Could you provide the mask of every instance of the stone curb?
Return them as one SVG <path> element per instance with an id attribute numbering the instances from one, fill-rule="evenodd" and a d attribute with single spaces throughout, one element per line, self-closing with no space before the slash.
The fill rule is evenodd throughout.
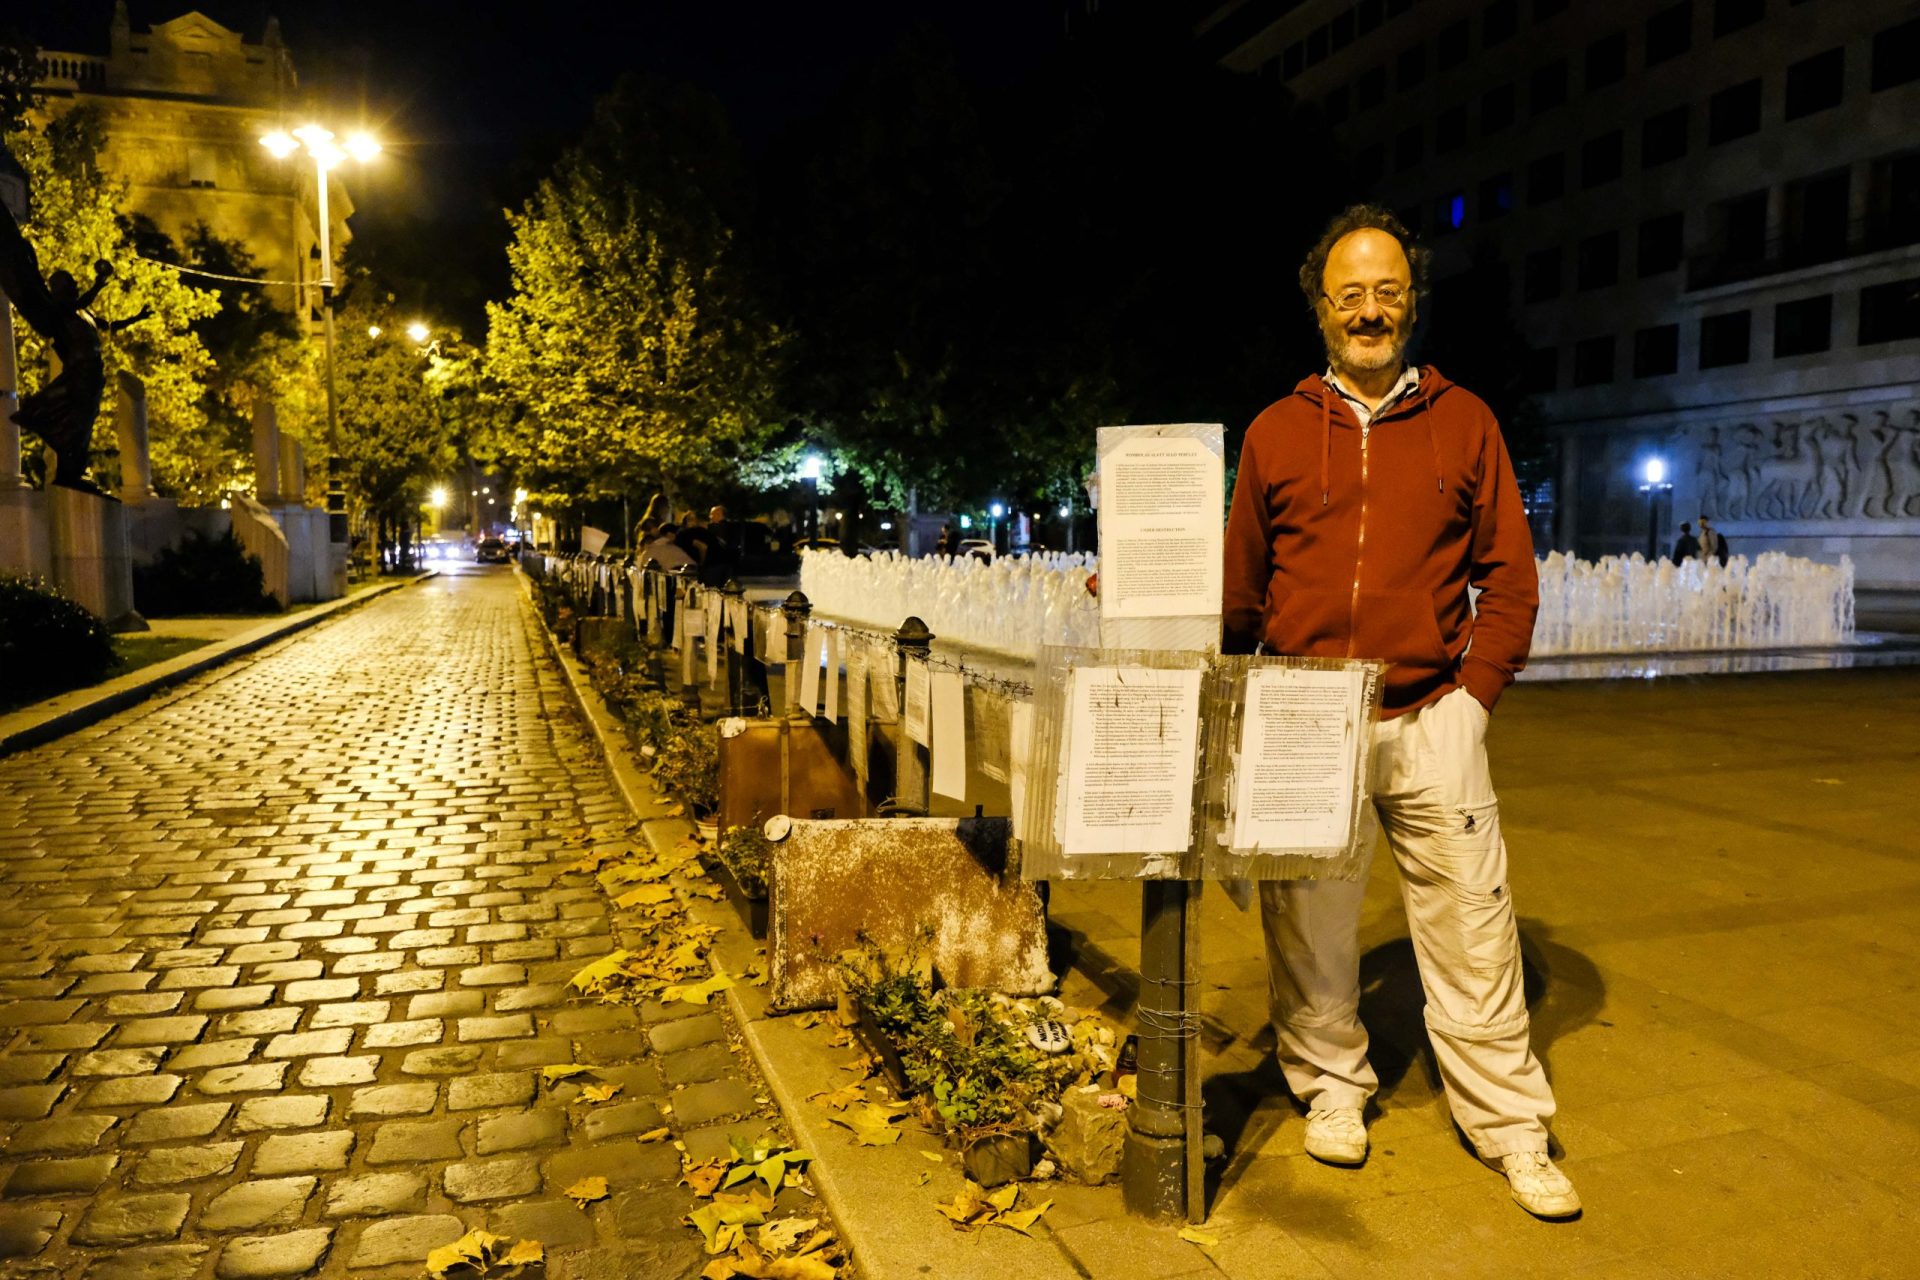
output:
<path id="1" fill-rule="evenodd" d="M 848 1149 L 846 1131 L 830 1124 L 821 1109 L 806 1104 L 808 1095 L 846 1082 L 834 1054 L 806 1038 L 790 1020 L 767 1017 L 765 989 L 738 983 L 725 992 L 731 1013 L 798 1144 L 814 1156 L 808 1172 L 831 1212 L 860 1275 L 867 1280 L 1008 1280 L 1084 1280 L 1086 1274 L 1042 1221 L 1031 1238 L 1001 1229 L 959 1234 L 931 1208 L 933 1199 L 950 1200 L 963 1182 L 957 1161 L 936 1142 L 912 1135 L 886 1148 Z M 657 853 L 694 833 L 688 819 L 658 817 L 663 801 L 631 756 L 624 729 L 592 686 L 583 667 L 544 625 L 533 605 L 530 580 L 520 575 L 531 620 L 562 672 L 571 703 L 581 712 L 619 791 Z M 730 908 L 711 917 L 723 927 L 714 949 L 730 972 L 741 972 L 758 946 Z M 918 1176 L 931 1172 L 933 1180 L 922 1188 Z M 938 1166 L 921 1153 L 941 1153 Z M 1048 1194 L 1043 1185 L 1034 1193 L 1043 1200 Z"/>
<path id="2" fill-rule="evenodd" d="M 50 742 L 142 702 L 153 695 L 378 598 L 437 575 L 432 569 L 412 578 L 396 581 L 316 606 L 292 617 L 275 619 L 239 635 L 94 686 L 73 690 L 0 717 L 0 757 Z"/>

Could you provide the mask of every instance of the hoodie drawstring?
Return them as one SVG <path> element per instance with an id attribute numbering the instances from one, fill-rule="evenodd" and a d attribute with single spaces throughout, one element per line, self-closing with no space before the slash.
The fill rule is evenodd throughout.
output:
<path id="1" fill-rule="evenodd" d="M 1436 479 L 1437 488 L 1441 493 L 1445 493 L 1444 477 L 1437 437 L 1431 413 L 1430 400 L 1422 395 L 1421 400 L 1424 419 L 1429 439 L 1430 448 Z"/>
<path id="2" fill-rule="evenodd" d="M 1331 400 L 1334 393 L 1330 387 L 1324 390 L 1322 397 L 1322 413 L 1323 445 L 1321 463 L 1321 476 L 1323 495 L 1323 506 L 1328 505 L 1330 494 L 1331 411 Z"/>

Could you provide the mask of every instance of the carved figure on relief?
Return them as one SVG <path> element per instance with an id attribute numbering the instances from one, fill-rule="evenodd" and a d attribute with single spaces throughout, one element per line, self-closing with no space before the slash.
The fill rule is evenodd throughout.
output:
<path id="1" fill-rule="evenodd" d="M 1823 518 L 1832 518 L 1855 515 L 1857 511 L 1850 509 L 1850 499 L 1855 489 L 1854 435 L 1858 427 L 1858 418 L 1852 414 L 1843 414 L 1836 420 L 1818 419 L 1810 425 L 1816 463 L 1814 483 L 1802 505 L 1803 513 Z"/>
<path id="2" fill-rule="evenodd" d="M 1726 518 L 1735 519 L 1747 518 L 1751 515 L 1757 494 L 1760 473 L 1755 464 L 1755 457 L 1762 445 L 1763 434 L 1758 427 L 1750 423 L 1742 423 L 1731 430 L 1726 469 L 1728 483 L 1724 514 Z"/>
<path id="3" fill-rule="evenodd" d="M 1700 512 L 1714 518 L 1724 518 L 1727 513 L 1727 498 L 1728 478 L 1721 453 L 1720 426 L 1706 427 L 1704 438 L 1695 451 L 1695 470 L 1696 490 Z"/>
<path id="4" fill-rule="evenodd" d="M 1799 507 L 1807 491 L 1817 485 L 1818 460 L 1806 436 L 1812 424 L 1777 422 L 1773 426 L 1771 455 L 1763 467 L 1764 476 L 1758 498 L 1754 504 L 1754 514 L 1760 518 L 1787 519 L 1804 514 Z"/>

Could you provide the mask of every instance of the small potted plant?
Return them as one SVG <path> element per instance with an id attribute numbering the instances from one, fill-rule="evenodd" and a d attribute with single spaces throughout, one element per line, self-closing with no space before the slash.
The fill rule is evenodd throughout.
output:
<path id="1" fill-rule="evenodd" d="M 654 770 L 656 779 L 666 791 L 684 804 L 690 816 L 709 838 L 717 834 L 718 780 L 719 765 L 717 733 L 714 727 L 696 722 L 678 724 L 661 745 Z"/>
<path id="2" fill-rule="evenodd" d="M 726 872 L 723 884 L 748 922 L 754 938 L 765 938 L 768 926 L 769 874 L 773 846 L 757 823 L 730 827 L 717 844 L 718 860 Z"/>

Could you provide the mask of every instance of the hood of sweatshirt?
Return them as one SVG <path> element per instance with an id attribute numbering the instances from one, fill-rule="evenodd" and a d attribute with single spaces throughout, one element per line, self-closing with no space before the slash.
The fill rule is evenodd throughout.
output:
<path id="1" fill-rule="evenodd" d="M 1426 432 L 1433 465 L 1433 476 L 1437 489 L 1444 490 L 1444 476 L 1437 433 L 1433 421 L 1433 405 L 1455 386 L 1432 365 L 1419 366 L 1419 377 L 1414 387 L 1364 428 L 1353 418 L 1337 420 L 1343 430 L 1365 430 L 1405 415 L 1419 414 Z M 1319 409 L 1322 437 L 1320 479 L 1323 506 L 1331 499 L 1330 463 L 1336 418 L 1332 408 L 1336 402 L 1345 402 L 1340 393 L 1328 384 L 1323 374 L 1315 373 L 1303 379 L 1292 392 Z"/>

